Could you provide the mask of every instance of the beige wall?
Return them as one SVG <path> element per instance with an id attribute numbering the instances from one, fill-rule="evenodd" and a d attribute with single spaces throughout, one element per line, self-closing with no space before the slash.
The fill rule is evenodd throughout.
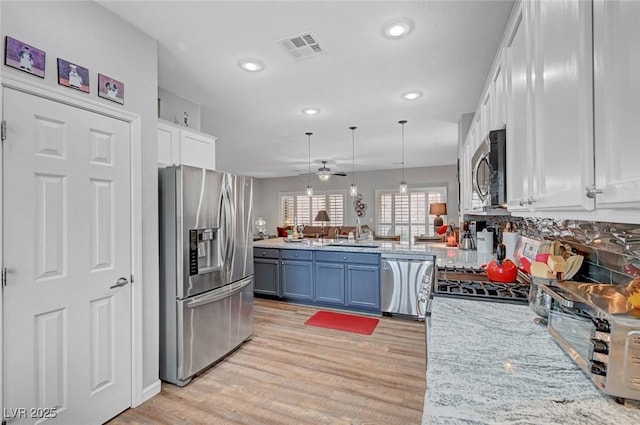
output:
<path id="1" fill-rule="evenodd" d="M 142 146 L 143 168 L 142 172 L 143 248 L 143 309 L 144 322 L 143 347 L 144 354 L 143 386 L 149 386 L 158 380 L 158 302 L 158 232 L 157 165 L 157 44 L 154 40 L 94 2 L 30 2 L 2 2 L 1 30 L 2 34 L 2 56 L 4 57 L 4 37 L 7 35 L 46 51 L 46 72 L 44 80 L 3 65 L 3 74 L 13 74 L 58 88 L 56 61 L 58 57 L 88 68 L 90 72 L 90 94 L 86 94 L 86 98 L 113 106 L 118 104 L 97 97 L 97 76 L 99 72 L 125 83 L 125 97 L 122 109 L 142 116 Z"/>
<path id="2" fill-rule="evenodd" d="M 275 232 L 275 226 L 283 224 L 278 222 L 279 216 L 278 193 L 283 192 L 303 192 L 308 184 L 308 178 L 303 176 L 263 179 L 254 179 L 254 222 L 257 217 L 263 217 L 267 222 L 267 233 Z M 448 166 L 413 168 L 405 170 L 405 178 L 410 188 L 416 188 L 428 186 L 447 186 L 447 209 L 449 213 L 444 219 L 450 221 L 458 221 L 458 188 L 456 172 L 456 166 Z M 372 226 L 375 220 L 375 190 L 388 189 L 397 189 L 401 179 L 401 173 L 399 169 L 356 173 L 356 181 L 359 193 L 363 195 L 363 201 L 368 207 L 364 218 L 360 223 Z M 315 191 L 330 190 L 344 190 L 347 195 L 352 179 L 350 175 L 346 177 L 332 176 L 328 182 L 322 183 L 316 176 L 312 177 L 311 183 Z M 351 198 L 347 196 L 346 213 L 346 225 L 355 225 L 356 217 L 352 204 Z"/>

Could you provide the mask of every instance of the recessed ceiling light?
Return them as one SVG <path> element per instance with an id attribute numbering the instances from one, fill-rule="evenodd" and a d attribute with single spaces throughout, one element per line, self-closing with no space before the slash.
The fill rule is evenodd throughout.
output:
<path id="1" fill-rule="evenodd" d="M 312 116 L 317 114 L 321 111 L 319 109 L 315 108 L 305 108 L 307 109 L 303 109 L 302 111 L 304 114 Z"/>
<path id="2" fill-rule="evenodd" d="M 407 100 L 414 100 L 422 96 L 423 94 L 422 92 L 418 91 L 410 91 L 412 92 L 407 92 L 402 94 L 401 97 Z"/>
<path id="3" fill-rule="evenodd" d="M 396 19 L 387 23 L 384 27 L 384 35 L 389 38 L 396 39 L 404 37 L 410 33 L 412 29 L 413 25 L 412 21 L 407 18 L 402 18 L 400 19 Z"/>
<path id="4" fill-rule="evenodd" d="M 265 66 L 261 61 L 254 59 L 242 59 L 238 62 L 238 66 L 239 66 L 244 70 L 250 72 L 258 72 L 262 71 L 265 67 Z"/>

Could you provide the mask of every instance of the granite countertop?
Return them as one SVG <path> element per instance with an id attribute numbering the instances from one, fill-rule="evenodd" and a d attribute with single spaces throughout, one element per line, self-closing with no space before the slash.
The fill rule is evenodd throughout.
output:
<path id="1" fill-rule="evenodd" d="M 455 247 L 447 247 L 444 242 L 424 243 L 420 243 L 414 244 L 410 243 L 382 241 L 377 240 L 370 242 L 381 245 L 375 248 L 368 247 L 334 246 L 327 245 L 333 241 L 325 238 L 324 242 L 316 239 L 306 239 L 301 242 L 285 242 L 283 238 L 275 238 L 258 241 L 254 241 L 253 247 L 260 248 L 295 249 L 336 251 L 375 253 L 424 254 L 436 255 L 436 262 L 438 266 L 477 267 L 488 262 L 496 256 L 492 253 L 480 253 L 476 251 L 469 251 L 461 250 Z"/>
<path id="2" fill-rule="evenodd" d="M 640 423 L 640 404 L 628 401 L 629 406 L 620 405 L 602 393 L 582 371 L 557 345 L 544 327 L 533 323 L 535 315 L 527 305 L 520 305 L 436 297 L 433 302 L 429 344 L 427 383 L 422 424 L 502 424 L 623 425 Z"/>

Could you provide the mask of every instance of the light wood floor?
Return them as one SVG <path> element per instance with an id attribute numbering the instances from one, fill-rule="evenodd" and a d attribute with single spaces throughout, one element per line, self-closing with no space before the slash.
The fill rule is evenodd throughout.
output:
<path id="1" fill-rule="evenodd" d="M 263 299 L 255 299 L 254 338 L 223 361 L 182 388 L 163 383 L 161 393 L 137 408 L 127 410 L 108 424 L 296 424 L 420 424 L 425 390 L 424 324 L 414 321 L 383 317 L 372 335 L 368 336 L 303 325 L 318 309 Z"/>

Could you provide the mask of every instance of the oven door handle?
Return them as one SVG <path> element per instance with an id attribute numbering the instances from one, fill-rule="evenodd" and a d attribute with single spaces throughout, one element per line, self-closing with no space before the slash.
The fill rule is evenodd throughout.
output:
<path id="1" fill-rule="evenodd" d="M 575 303 L 581 301 L 573 299 L 569 299 L 559 293 L 555 291 L 548 285 L 539 285 L 541 289 L 549 295 L 562 306 L 568 308 L 573 308 Z"/>

